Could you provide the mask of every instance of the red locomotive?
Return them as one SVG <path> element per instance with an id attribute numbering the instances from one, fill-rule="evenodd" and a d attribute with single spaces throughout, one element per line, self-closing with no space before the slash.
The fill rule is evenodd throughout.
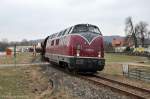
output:
<path id="1" fill-rule="evenodd" d="M 46 38 L 41 45 L 42 45 L 43 51 L 42 50 L 42 55 L 51 62 L 54 62 L 66 68 L 71 71 L 84 72 L 91 72 L 93 73 L 99 70 L 101 70 L 100 71 L 104 69 L 105 62 L 104 55 L 104 51 L 103 38 L 101 33 L 98 27 L 94 25 L 88 24 L 77 24 L 62 31 L 51 35 Z"/>

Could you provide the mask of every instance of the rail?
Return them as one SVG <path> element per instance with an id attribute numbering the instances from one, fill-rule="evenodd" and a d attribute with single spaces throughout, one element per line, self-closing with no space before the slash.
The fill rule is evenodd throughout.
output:
<path id="1" fill-rule="evenodd" d="M 102 85 L 110 88 L 114 90 L 116 90 L 120 92 L 122 92 L 135 97 L 137 98 L 144 99 L 148 99 L 150 96 L 150 90 L 134 86 L 124 83 L 111 79 L 100 76 L 95 75 L 93 76 L 80 76 L 81 78 L 89 81 L 94 83 L 98 85 Z"/>

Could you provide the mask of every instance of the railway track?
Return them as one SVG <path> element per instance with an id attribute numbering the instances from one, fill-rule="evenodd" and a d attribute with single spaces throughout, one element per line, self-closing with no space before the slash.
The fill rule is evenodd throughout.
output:
<path id="1" fill-rule="evenodd" d="M 146 89 L 134 86 L 118 81 L 104 77 L 95 75 L 91 76 L 78 76 L 81 77 L 83 79 L 87 80 L 97 85 L 101 85 L 111 88 L 111 89 L 119 92 L 120 94 L 120 92 L 134 97 L 138 99 L 150 99 L 150 90 L 148 89 Z"/>
<path id="2" fill-rule="evenodd" d="M 146 89 L 134 86 L 133 84 L 133 86 L 119 81 L 112 79 L 107 78 L 102 76 L 97 75 L 93 75 L 87 76 L 86 74 L 86 76 L 78 74 L 74 74 L 70 72 L 65 70 L 62 68 L 57 67 L 56 65 L 56 67 L 52 66 L 55 68 L 59 69 L 59 70 L 64 72 L 70 75 L 75 76 L 88 81 L 93 83 L 97 85 L 98 85 L 102 86 L 101 85 L 112 89 L 113 91 L 117 91 L 118 93 L 122 93 L 130 96 L 134 98 L 132 99 L 150 99 L 150 89 Z"/>

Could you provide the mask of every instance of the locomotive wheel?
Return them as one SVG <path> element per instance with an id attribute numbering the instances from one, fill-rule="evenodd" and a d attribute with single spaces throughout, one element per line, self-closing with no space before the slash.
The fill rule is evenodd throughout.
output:
<path id="1" fill-rule="evenodd" d="M 73 68 L 71 68 L 70 64 L 67 64 L 67 67 L 70 72 L 74 71 Z"/>
<path id="2" fill-rule="evenodd" d="M 72 72 L 72 70 L 68 65 L 68 63 L 65 63 L 65 68 L 67 72 Z"/>
<path id="3" fill-rule="evenodd" d="M 77 72 L 72 68 L 71 67 L 68 63 L 65 63 L 65 70 L 70 73 L 76 74 Z"/>
<path id="4" fill-rule="evenodd" d="M 104 68 L 104 66 L 102 66 L 97 70 L 102 71 Z"/>

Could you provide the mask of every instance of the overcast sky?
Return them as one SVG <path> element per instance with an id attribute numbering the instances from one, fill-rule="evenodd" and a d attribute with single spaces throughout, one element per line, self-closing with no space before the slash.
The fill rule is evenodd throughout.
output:
<path id="1" fill-rule="evenodd" d="M 80 23 L 88 23 L 96 25 L 99 27 L 103 35 L 124 35 L 125 19 L 126 17 L 131 16 L 132 16 L 134 22 L 137 22 L 141 20 L 146 22 L 150 24 L 150 0 L 0 0 L 0 41 L 4 38 L 6 38 L 10 41 L 16 41 L 21 40 L 25 38 L 28 40 L 34 39 L 38 39 L 43 38 L 51 34 L 59 31 L 73 25 Z"/>

